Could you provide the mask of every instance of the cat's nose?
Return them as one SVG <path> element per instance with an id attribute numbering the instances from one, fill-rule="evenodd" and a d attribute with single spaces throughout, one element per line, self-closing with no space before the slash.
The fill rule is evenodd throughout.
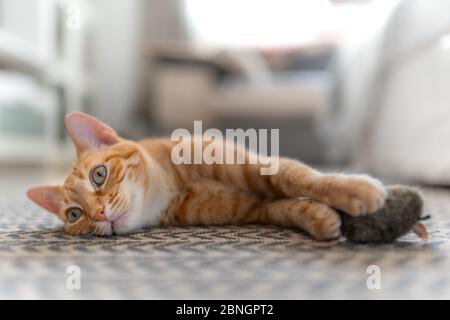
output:
<path id="1" fill-rule="evenodd" d="M 94 209 L 91 216 L 92 218 L 93 219 L 97 221 L 105 221 L 106 219 L 106 218 L 104 214 L 104 206 L 103 206 L 96 209 Z"/>

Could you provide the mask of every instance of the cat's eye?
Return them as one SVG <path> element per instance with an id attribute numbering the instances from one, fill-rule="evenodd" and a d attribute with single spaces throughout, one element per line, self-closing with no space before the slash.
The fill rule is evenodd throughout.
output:
<path id="1" fill-rule="evenodd" d="M 91 179 L 94 184 L 99 187 L 105 182 L 107 175 L 107 170 L 105 166 L 103 165 L 99 165 L 92 170 Z"/>
<path id="2" fill-rule="evenodd" d="M 72 208 L 68 209 L 66 215 L 69 222 L 76 222 L 82 215 L 82 210 L 79 208 L 73 207 L 75 208 Z"/>

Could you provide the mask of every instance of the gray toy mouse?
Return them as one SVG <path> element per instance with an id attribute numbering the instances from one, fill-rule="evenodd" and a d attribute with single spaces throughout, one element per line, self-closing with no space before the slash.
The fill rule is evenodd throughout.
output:
<path id="1" fill-rule="evenodd" d="M 384 207 L 372 214 L 356 217 L 341 212 L 342 224 L 341 229 L 343 234 L 349 241 L 359 243 L 389 243 L 395 241 L 396 239 L 410 231 L 415 232 L 421 239 L 428 240 L 428 235 L 426 229 L 419 221 L 421 217 L 423 209 L 423 198 L 417 189 L 405 186 L 387 186 L 388 195 Z"/>

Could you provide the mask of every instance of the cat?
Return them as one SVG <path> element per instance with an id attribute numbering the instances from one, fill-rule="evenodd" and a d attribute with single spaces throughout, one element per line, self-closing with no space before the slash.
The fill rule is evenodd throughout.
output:
<path id="1" fill-rule="evenodd" d="M 175 164 L 171 159 L 171 151 L 175 143 L 169 139 L 155 138 L 134 142 L 119 137 L 113 129 L 96 119 L 83 113 L 76 112 L 66 115 L 65 123 L 68 134 L 76 148 L 77 158 L 63 185 L 34 187 L 27 191 L 27 196 L 38 205 L 60 218 L 64 223 L 65 232 L 73 236 L 92 234 L 103 236 L 128 234 L 143 228 L 155 226 L 210 225 L 261 223 L 300 228 L 319 240 L 332 240 L 340 237 L 341 220 L 336 208 L 354 216 L 369 214 L 384 206 L 386 191 L 381 181 L 366 175 L 323 174 L 296 160 L 279 157 L 279 171 L 273 175 L 260 175 L 260 164 Z M 227 140 L 237 153 L 242 153 L 247 158 L 251 152 Z"/>

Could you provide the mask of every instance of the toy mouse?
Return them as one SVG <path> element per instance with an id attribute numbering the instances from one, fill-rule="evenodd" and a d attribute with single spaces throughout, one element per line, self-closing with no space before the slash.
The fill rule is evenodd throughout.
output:
<path id="1" fill-rule="evenodd" d="M 342 224 L 342 233 L 349 241 L 359 243 L 389 243 L 394 241 L 401 236 L 410 231 L 415 232 L 421 239 L 428 240 L 428 234 L 424 225 L 420 223 L 423 207 L 423 198 L 417 189 L 405 186 L 387 186 L 388 196 L 384 207 L 372 214 L 364 216 L 354 217 L 341 212 Z"/>

